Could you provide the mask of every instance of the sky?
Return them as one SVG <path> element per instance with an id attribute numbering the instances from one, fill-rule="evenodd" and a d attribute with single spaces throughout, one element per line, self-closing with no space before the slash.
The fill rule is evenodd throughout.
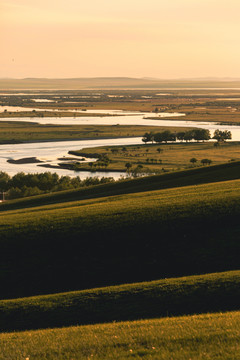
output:
<path id="1" fill-rule="evenodd" d="M 166 79 L 200 77 L 240 77 L 240 23 L 239 19 L 240 9 L 240 0 L 232 0 L 97 0 L 0 0 L 0 78 L 14 78 L 37 77 L 56 78 L 125 76 L 130 77 L 150 77 Z"/>

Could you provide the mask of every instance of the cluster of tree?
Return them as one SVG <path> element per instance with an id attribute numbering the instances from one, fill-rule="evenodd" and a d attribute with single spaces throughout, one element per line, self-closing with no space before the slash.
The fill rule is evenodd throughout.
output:
<path id="1" fill-rule="evenodd" d="M 0 172 L 0 192 L 6 192 L 6 198 L 11 199 L 28 196 L 37 195 L 44 193 L 72 189 L 105 183 L 114 181 L 114 178 L 108 178 L 104 177 L 100 178 L 96 177 L 89 177 L 83 180 L 81 180 L 79 176 L 72 178 L 68 176 L 59 176 L 58 174 L 54 173 L 47 172 L 39 174 L 26 174 L 21 172 L 11 177 L 5 172 Z"/>
<path id="2" fill-rule="evenodd" d="M 217 130 L 216 129 L 212 138 L 218 141 L 219 142 L 225 142 L 223 141 L 228 140 L 232 139 L 232 136 L 231 131 L 228 130 L 222 131 L 218 129 Z"/>
<path id="3" fill-rule="evenodd" d="M 164 143 L 171 142 L 175 142 L 176 140 L 183 141 L 192 141 L 190 140 L 199 141 L 207 141 L 211 139 L 211 136 L 209 130 L 205 129 L 193 129 L 193 130 L 178 132 L 172 132 L 168 130 L 162 132 L 156 133 L 151 132 L 149 133 L 146 132 L 143 137 L 142 140 L 145 144 L 148 142 L 154 142 L 159 143 L 166 142 Z M 212 138 L 212 139 L 216 139 L 219 142 L 227 140 L 232 138 L 232 136 L 231 132 L 227 130 L 223 131 L 216 129 Z"/>
<path id="4" fill-rule="evenodd" d="M 99 156 L 98 157 L 97 161 L 91 162 L 88 163 L 89 167 L 94 171 L 98 168 L 104 168 L 106 169 L 109 165 L 110 161 L 109 157 L 105 154 Z M 75 170 L 79 170 L 80 167 L 81 169 L 81 163 L 76 163 L 74 167 Z"/>
<path id="5" fill-rule="evenodd" d="M 212 160 L 208 159 L 203 159 L 200 161 L 202 165 L 210 165 L 212 162 Z M 196 158 L 191 158 L 190 161 L 193 165 L 194 164 L 198 161 Z"/>

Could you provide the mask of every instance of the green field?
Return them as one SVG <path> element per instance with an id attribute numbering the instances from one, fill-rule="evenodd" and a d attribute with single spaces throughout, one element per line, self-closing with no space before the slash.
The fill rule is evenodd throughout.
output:
<path id="1" fill-rule="evenodd" d="M 46 174 L 41 177 L 11 180 L 6 174 L 1 174 L 1 186 L 6 188 L 22 186 L 24 195 L 31 193 L 31 187 L 39 185 L 34 192 L 49 191 L 49 193 L 3 202 L 0 206 L 0 360 L 66 360 L 89 359 L 200 360 L 238 360 L 240 352 L 239 342 L 240 260 L 240 142 L 230 142 L 217 144 L 210 141 L 203 143 L 149 144 L 81 149 L 73 155 L 100 159 L 97 166 L 77 163 L 71 166 L 80 170 L 126 171 L 126 163 L 130 163 L 129 173 L 137 167 L 142 170 L 131 174 L 133 178 L 93 186 L 75 179 L 70 185 Z M 187 115 L 178 119 L 193 121 L 213 121 L 217 123 L 240 124 L 240 98 L 239 81 L 168 81 L 122 78 L 87 79 L 50 79 L 0 80 L 0 105 L 35 108 L 32 112 L 3 112 L 0 124 L 0 144 L 43 141 L 135 137 L 143 137 L 144 133 L 168 130 L 174 133 L 191 129 L 182 127 L 157 127 L 160 112 L 179 112 Z M 156 126 L 56 125 L 54 118 L 51 125 L 41 125 L 34 122 L 34 118 L 68 116 L 105 116 L 109 109 L 146 112 L 155 120 Z M 7 121 L 8 117 L 29 117 L 29 122 Z M 81 110 L 104 110 L 105 114 L 76 113 Z M 212 166 L 202 166 L 201 159 L 211 159 Z M 19 162 L 39 161 L 30 157 Z M 142 172 L 156 175 L 137 177 Z M 72 190 L 58 191 L 71 185 Z M 193 157 L 198 161 L 189 162 Z M 216 89 L 203 89 L 210 86 Z"/>
<path id="2" fill-rule="evenodd" d="M 141 321 L 104 324 L 89 326 L 54 329 L 17 333 L 18 332 L 0 334 L 0 360 L 11 359 L 59 360 L 72 359 L 116 359 L 120 360 L 131 359 L 162 360 L 184 360 L 188 359 L 201 360 L 239 360 L 240 312 L 229 312 L 222 314 L 211 314 L 174 318 L 158 319 Z"/>
<path id="3" fill-rule="evenodd" d="M 70 360 L 75 359 L 152 359 L 239 360 L 239 327 L 240 273 L 239 269 L 240 203 L 240 161 L 234 161 L 213 166 L 198 167 L 146 177 L 131 179 L 79 189 L 58 192 L 0 203 L 0 283 L 1 289 L 0 312 L 0 359 Z M 238 151 L 238 144 L 225 144 L 219 150 L 212 147 L 217 159 Z M 209 144 L 191 144 L 195 151 L 208 151 Z M 156 151 L 156 146 L 149 145 L 149 151 Z M 162 153 L 172 151 L 171 146 Z"/>
<path id="4" fill-rule="evenodd" d="M 141 137 L 147 131 L 162 131 L 169 128 L 167 127 L 135 126 L 127 125 L 129 126 L 105 125 L 54 125 L 54 119 L 52 124 L 46 125 L 42 125 L 32 122 L 24 122 L 4 121 L 6 120 L 0 122 L 0 143 L 17 142 L 26 142 L 46 140 L 63 140 L 108 138 L 129 137 Z M 186 130 L 183 126 L 178 128 L 170 128 L 177 131 Z"/>
<path id="5" fill-rule="evenodd" d="M 134 320 L 200 313 L 234 310 L 238 310 L 240 297 L 239 283 L 240 279 L 240 270 L 228 272 L 178 278 L 165 279 L 156 281 L 130 284 L 79 291 L 32 297 L 0 301 L 0 331 L 8 331 L 58 327 L 99 323 L 104 322 Z"/>
<path id="6" fill-rule="evenodd" d="M 111 184 L 105 184 L 82 193 L 82 199 L 66 201 L 67 192 L 63 194 L 66 200 L 50 204 L 38 206 L 32 203 L 28 205 L 23 200 L 12 203 L 20 209 L 10 210 L 11 203 L 4 205 L 0 214 L 1 280 L 1 297 L 6 298 L 73 290 L 123 283 L 157 279 L 168 277 L 239 269 L 239 246 L 240 184 L 239 180 L 222 182 L 158 190 L 144 191 L 142 186 L 141 192 L 109 196 L 108 190 L 119 190 Z M 100 189 L 105 189 L 106 194 L 101 197 Z M 49 199 L 41 196 L 35 199 Z M 157 186 L 153 178 L 153 188 Z"/>
<path id="7" fill-rule="evenodd" d="M 94 169 L 100 171 L 109 171 L 111 170 L 126 171 L 126 164 L 131 163 L 130 173 L 135 171 L 139 165 L 141 166 L 140 173 L 162 173 L 168 171 L 174 171 L 198 166 L 202 166 L 201 161 L 203 159 L 210 159 L 213 164 L 217 164 L 240 160 L 240 142 L 232 142 L 224 143 L 217 147 L 213 145 L 216 143 L 210 141 L 210 142 L 181 143 L 167 144 L 163 143 L 159 144 L 150 144 L 138 146 L 134 145 L 130 146 L 105 146 L 93 148 L 85 148 L 78 151 L 70 151 L 70 153 L 79 156 L 93 157 L 96 153 L 98 157 L 107 156 L 108 160 L 109 160 L 107 168 L 99 166 L 94 167 L 90 164 L 79 163 L 75 164 L 65 162 L 67 163 L 63 167 L 67 166 L 71 169 L 81 171 L 86 170 L 90 171 Z M 197 159 L 194 165 L 189 161 L 193 158 Z M 94 165 L 98 165 L 97 161 Z"/>

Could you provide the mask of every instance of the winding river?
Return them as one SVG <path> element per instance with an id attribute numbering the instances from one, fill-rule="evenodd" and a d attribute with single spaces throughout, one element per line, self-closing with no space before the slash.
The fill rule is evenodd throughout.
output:
<path id="1" fill-rule="evenodd" d="M 47 171 L 56 172 L 60 175 L 79 176 L 82 178 L 89 176 L 111 176 L 118 179 L 124 173 L 108 172 L 77 172 L 60 169 L 54 169 L 42 167 L 37 163 L 21 164 L 11 164 L 6 161 L 12 159 L 16 160 L 24 158 L 35 157 L 47 164 L 56 165 L 60 162 L 57 158 L 62 158 L 68 156 L 68 150 L 78 150 L 82 148 L 101 146 L 105 146 L 138 144 L 142 144 L 142 138 L 137 138 L 104 139 L 86 140 L 58 141 L 29 143 L 23 144 L 0 145 L 0 162 L 1 170 L 13 175 L 21 171 L 28 173 L 44 172 Z M 19 118 L 3 118 L 0 121 L 20 121 L 33 122 L 41 124 L 70 125 L 129 125 L 160 126 L 173 126 L 196 127 L 209 129 L 212 135 L 215 129 L 228 130 L 232 131 L 232 141 L 240 141 L 240 126 L 232 125 L 218 125 L 217 123 L 180 120 L 175 118 L 184 117 L 185 114 L 173 113 L 164 113 L 158 114 L 158 119 L 154 120 L 146 119 L 146 117 L 154 116 L 152 113 L 126 112 L 115 110 L 88 110 L 88 113 L 96 113 L 109 114 L 109 116 L 89 117 L 57 117 L 33 118 L 29 117 Z M 0 112 L 5 110 L 0 107 Z"/>

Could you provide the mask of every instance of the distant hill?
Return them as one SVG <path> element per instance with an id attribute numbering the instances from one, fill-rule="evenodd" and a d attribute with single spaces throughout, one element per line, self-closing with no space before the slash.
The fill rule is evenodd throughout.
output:
<path id="1" fill-rule="evenodd" d="M 11 79 L 0 79 L 0 90 L 63 90 L 106 89 L 146 89 L 189 88 L 240 88 L 240 79 L 226 78 L 213 78 L 179 79 L 171 79 L 169 80 L 165 79 L 143 78 L 117 77 L 97 77 L 95 78 L 65 78 L 61 79 L 39 78 Z"/>

